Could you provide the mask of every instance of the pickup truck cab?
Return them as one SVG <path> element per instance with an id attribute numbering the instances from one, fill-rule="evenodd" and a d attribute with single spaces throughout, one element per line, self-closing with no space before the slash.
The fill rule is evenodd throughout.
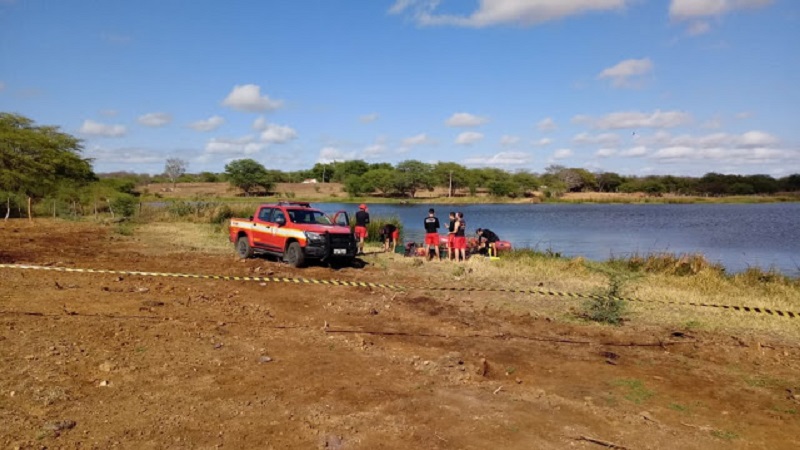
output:
<path id="1" fill-rule="evenodd" d="M 349 218 L 346 212 L 339 212 L 332 219 L 306 202 L 278 202 L 280 203 L 260 205 L 256 210 L 255 215 L 249 218 L 232 218 L 230 222 L 230 240 L 235 246 L 237 254 L 242 258 L 252 258 L 256 253 L 269 254 L 279 257 L 294 267 L 300 267 L 309 259 L 324 261 L 335 260 L 348 263 L 353 261 L 357 253 L 356 240 L 348 224 Z"/>

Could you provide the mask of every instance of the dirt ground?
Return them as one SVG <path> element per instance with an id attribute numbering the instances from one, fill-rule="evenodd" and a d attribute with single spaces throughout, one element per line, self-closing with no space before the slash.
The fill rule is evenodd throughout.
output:
<path id="1" fill-rule="evenodd" d="M 419 291 L 392 292 L 379 289 L 0 269 L 0 445 L 4 448 L 104 448 L 493 449 L 666 449 L 800 449 L 800 347 L 797 342 L 633 325 L 610 327 L 554 319 L 538 312 L 533 301 L 496 294 L 450 294 Z M 272 275 L 385 282 L 381 256 L 368 256 L 365 269 L 313 267 L 297 270 L 261 258 L 240 262 L 231 253 L 211 254 L 152 243 L 140 235 L 120 236 L 110 228 L 87 223 L 10 221 L 0 224 L 0 262 L 68 267 L 236 275 Z M 393 277 L 392 283 L 413 285 L 427 278 L 411 272 Z M 511 311 L 494 306 L 502 301 L 528 305 Z"/>

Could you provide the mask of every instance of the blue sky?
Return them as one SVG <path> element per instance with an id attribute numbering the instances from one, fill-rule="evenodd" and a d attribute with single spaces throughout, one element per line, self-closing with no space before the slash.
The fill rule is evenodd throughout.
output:
<path id="1" fill-rule="evenodd" d="M 637 175 L 658 174 L 701 175 L 709 171 L 780 176 L 800 171 L 800 2 L 789 0 L 431 0 L 154 1 L 0 0 L 0 110 L 24 114 L 43 124 L 55 124 L 85 140 L 85 155 L 94 158 L 96 171 L 162 172 L 167 157 L 187 159 L 190 172 L 221 171 L 229 160 L 252 157 L 269 168 L 295 170 L 332 160 L 359 159 L 380 163 L 414 159 L 539 172 L 552 164 Z"/>

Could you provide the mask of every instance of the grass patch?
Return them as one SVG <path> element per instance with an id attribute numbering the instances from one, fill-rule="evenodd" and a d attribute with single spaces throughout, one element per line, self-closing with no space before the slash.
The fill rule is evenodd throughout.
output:
<path id="1" fill-rule="evenodd" d="M 730 441 L 730 440 L 734 440 L 739 438 L 739 435 L 735 433 L 730 431 L 720 430 L 713 430 L 712 432 L 711 430 L 711 435 L 717 438 Z"/>
<path id="2" fill-rule="evenodd" d="M 612 385 L 621 389 L 624 391 L 624 398 L 638 405 L 643 403 L 652 398 L 655 394 L 655 392 L 647 388 L 641 380 L 635 379 L 619 379 L 613 381 Z"/>
<path id="3" fill-rule="evenodd" d="M 114 228 L 114 233 L 119 235 L 126 236 L 132 236 L 135 231 L 135 227 L 132 223 L 125 221 L 126 222 L 121 222 L 117 224 Z"/>

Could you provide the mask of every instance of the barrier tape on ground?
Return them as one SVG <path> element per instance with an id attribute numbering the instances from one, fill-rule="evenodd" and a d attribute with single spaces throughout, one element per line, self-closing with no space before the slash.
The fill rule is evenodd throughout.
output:
<path id="1" fill-rule="evenodd" d="M 379 288 L 393 290 L 416 290 L 439 291 L 468 292 L 491 292 L 536 295 L 567 298 L 602 300 L 606 299 L 645 303 L 655 303 L 667 305 L 713 308 L 791 318 L 800 318 L 800 313 L 769 308 L 719 304 L 698 302 L 681 302 L 666 300 L 647 300 L 635 298 L 613 297 L 591 294 L 554 291 L 539 289 L 517 289 L 482 287 L 466 287 L 404 286 L 380 283 L 339 280 L 324 280 L 296 277 L 204 275 L 198 274 L 133 271 L 102 269 L 90 269 L 48 266 L 12 264 L 0 264 L 0 268 L 78 273 L 108 274 L 153 277 L 186 278 L 231 281 L 252 281 L 270 283 L 308 284 L 334 286 Z"/>

